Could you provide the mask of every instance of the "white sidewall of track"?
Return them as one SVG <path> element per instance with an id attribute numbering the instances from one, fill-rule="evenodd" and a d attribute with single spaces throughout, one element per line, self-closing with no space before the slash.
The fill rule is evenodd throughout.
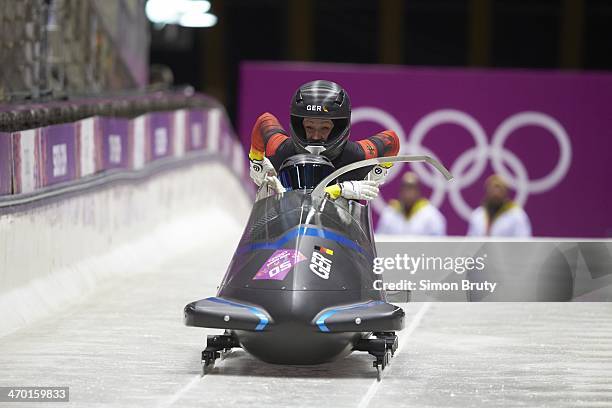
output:
<path id="1" fill-rule="evenodd" d="M 31 324 L 85 298 L 95 290 L 121 278 L 152 269 L 211 240 L 224 241 L 224 236 L 233 237 L 242 230 L 248 216 L 252 203 L 241 181 L 224 165 L 214 160 L 167 171 L 135 184 L 123 184 L 88 192 L 30 209 L 0 216 L 0 336 Z"/>

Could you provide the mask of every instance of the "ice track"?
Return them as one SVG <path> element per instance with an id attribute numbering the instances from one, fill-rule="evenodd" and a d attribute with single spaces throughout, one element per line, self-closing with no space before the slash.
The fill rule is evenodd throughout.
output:
<path id="1" fill-rule="evenodd" d="M 337 362 L 311 367 L 266 365 L 238 349 L 219 364 L 211 374 L 200 378 L 200 356 L 206 334 L 217 332 L 185 327 L 182 322 L 182 308 L 188 302 L 214 294 L 240 234 L 237 227 L 221 241 L 210 239 L 193 251 L 158 268 L 149 270 L 143 261 L 141 273 L 104 286 L 84 302 L 70 306 L 57 315 L 0 338 L 0 386 L 70 386 L 70 403 L 54 403 L 49 406 L 108 407 L 268 407 L 272 406 L 311 407 L 315 406 L 344 407 L 386 406 L 437 407 L 507 407 L 511 406 L 590 407 L 612 407 L 612 304 L 596 303 L 499 303 L 495 304 L 419 303 L 404 305 L 407 315 L 406 329 L 400 333 L 400 350 L 384 373 L 382 382 L 377 383 L 371 357 L 364 353 L 356 353 Z"/>

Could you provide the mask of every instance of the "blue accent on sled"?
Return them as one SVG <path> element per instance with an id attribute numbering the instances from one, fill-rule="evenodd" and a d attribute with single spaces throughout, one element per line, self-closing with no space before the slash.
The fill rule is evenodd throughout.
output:
<path id="1" fill-rule="evenodd" d="M 312 236 L 319 237 L 336 242 L 365 255 L 365 250 L 353 241 L 342 235 L 328 230 L 314 227 L 301 226 L 287 232 L 275 241 L 271 242 L 249 244 L 238 249 L 238 253 L 242 253 L 256 250 L 269 249 L 280 249 L 288 242 L 301 236 Z"/>
<path id="2" fill-rule="evenodd" d="M 371 307 L 380 304 L 385 303 L 382 301 L 370 301 L 362 304 L 352 305 L 342 307 L 334 308 L 326 312 L 317 319 L 316 323 L 319 328 L 321 332 L 330 332 L 329 328 L 325 324 L 325 320 L 338 312 L 351 309 L 364 308 Z"/>
<path id="3" fill-rule="evenodd" d="M 255 328 L 256 331 L 262 331 L 266 326 L 269 322 L 269 320 L 265 314 L 262 310 L 252 306 L 246 305 L 231 301 L 222 298 L 214 297 L 211 297 L 204 299 L 213 302 L 232 305 L 233 306 L 245 308 L 255 314 L 260 320 L 259 324 Z"/>

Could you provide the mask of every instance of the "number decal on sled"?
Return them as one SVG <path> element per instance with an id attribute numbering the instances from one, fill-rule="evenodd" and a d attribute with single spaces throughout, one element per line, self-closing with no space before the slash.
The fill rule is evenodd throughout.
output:
<path id="1" fill-rule="evenodd" d="M 292 262 L 286 261 L 275 267 L 271 268 L 268 273 L 270 278 L 274 278 L 277 275 L 282 272 L 288 271 L 292 266 Z"/>

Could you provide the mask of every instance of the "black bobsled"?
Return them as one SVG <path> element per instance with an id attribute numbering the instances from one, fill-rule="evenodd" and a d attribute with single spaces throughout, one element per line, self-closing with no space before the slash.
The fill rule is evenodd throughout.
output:
<path id="1" fill-rule="evenodd" d="M 404 310 L 386 301 L 385 291 L 374 290 L 373 283 L 379 277 L 372 272 L 373 260 L 376 256 L 369 205 L 341 198 L 334 201 L 325 196 L 324 188 L 343 174 L 353 170 L 383 162 L 424 161 L 431 163 L 450 180 L 450 174 L 438 162 L 426 156 L 402 156 L 371 159 L 351 164 L 335 171 L 331 163 L 320 155 L 297 155 L 287 160 L 279 172 L 279 177 L 287 192 L 269 195 L 260 190 L 244 232 L 216 296 L 190 303 L 184 308 L 185 323 L 190 326 L 224 329 L 226 333 L 207 337 L 207 347 L 201 355 L 205 373 L 223 351 L 239 346 L 263 361 L 280 364 L 317 364 L 331 361 L 355 351 L 367 351 L 375 357 L 374 365 L 380 374 L 397 348 L 398 341 L 395 332 L 404 328 Z"/>

